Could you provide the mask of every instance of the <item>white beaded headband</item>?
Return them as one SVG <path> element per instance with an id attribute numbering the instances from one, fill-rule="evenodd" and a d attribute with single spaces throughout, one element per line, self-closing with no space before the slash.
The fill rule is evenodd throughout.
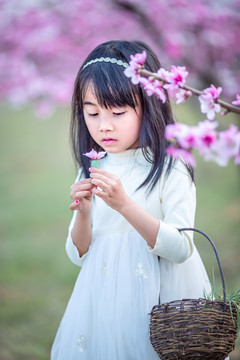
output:
<path id="1" fill-rule="evenodd" d="M 94 63 L 100 62 L 104 62 L 108 63 L 109 62 L 113 64 L 116 64 L 124 67 L 127 68 L 129 67 L 129 64 L 125 62 L 124 62 L 121 60 L 117 60 L 116 58 L 112 58 L 106 57 L 107 58 L 102 57 L 101 58 L 97 58 L 90 61 L 83 66 L 82 70 L 86 68 L 88 66 Z"/>

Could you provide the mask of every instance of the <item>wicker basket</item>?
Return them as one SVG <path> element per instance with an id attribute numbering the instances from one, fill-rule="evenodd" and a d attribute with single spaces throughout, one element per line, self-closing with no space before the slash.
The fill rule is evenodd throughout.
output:
<path id="1" fill-rule="evenodd" d="M 215 252 L 222 280 L 223 290 L 223 301 L 212 301 L 204 299 L 185 299 L 154 306 L 150 314 L 150 339 L 151 343 L 161 360 L 178 359 L 192 360 L 201 359 L 224 360 L 234 348 L 237 335 L 237 309 L 234 303 L 226 303 L 226 295 L 224 279 L 218 255 L 214 243 L 206 234 L 199 230 L 192 228 L 185 228 L 178 231 L 185 231 L 189 230 L 199 232 L 209 240 Z"/>

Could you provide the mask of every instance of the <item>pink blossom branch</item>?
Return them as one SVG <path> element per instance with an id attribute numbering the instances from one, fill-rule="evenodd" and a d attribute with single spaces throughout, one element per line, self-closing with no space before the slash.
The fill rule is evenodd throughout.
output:
<path id="1" fill-rule="evenodd" d="M 184 102 L 193 94 L 197 96 L 200 102 L 201 112 L 207 116 L 207 120 L 199 123 L 198 126 L 189 126 L 185 124 L 177 123 L 167 125 L 165 131 L 165 138 L 169 141 L 169 145 L 166 150 L 167 154 L 174 158 L 180 158 L 186 161 L 190 166 L 195 167 L 196 163 L 194 156 L 192 152 L 197 149 L 199 153 L 206 161 L 213 160 L 221 166 L 226 166 L 230 158 L 233 158 L 235 164 L 240 164 L 240 133 L 235 125 L 231 125 L 229 129 L 224 131 L 217 131 L 218 121 L 213 121 L 215 117 L 215 113 L 221 112 L 221 107 L 226 109 L 225 114 L 231 111 L 240 114 L 240 95 L 236 93 L 236 99 L 231 104 L 219 99 L 222 89 L 221 87 L 216 88 L 213 84 L 209 87 L 201 91 L 195 89 L 190 87 L 185 84 L 188 73 L 185 67 L 177 66 L 172 66 L 170 71 L 160 68 L 155 74 L 144 69 L 144 64 L 148 54 L 144 51 L 130 56 L 130 60 L 129 67 L 124 70 L 124 74 L 131 79 L 132 83 L 136 85 L 140 84 L 146 92 L 149 97 L 155 94 L 164 104 L 166 101 L 166 90 L 170 92 L 170 95 L 176 97 L 176 104 Z"/>
<path id="2" fill-rule="evenodd" d="M 225 101 L 220 99 L 216 99 L 215 102 L 217 103 L 227 110 L 227 112 L 233 112 L 239 114 L 240 114 L 240 107 L 236 106 L 233 105 Z M 138 74 L 145 77 L 151 77 L 159 80 L 164 83 L 168 83 L 168 81 L 162 77 L 155 73 L 153 73 L 143 68 L 138 70 Z M 181 88 L 185 90 L 190 91 L 195 95 L 199 96 L 204 94 L 204 92 L 193 88 L 187 85 L 183 85 L 178 87 Z"/>

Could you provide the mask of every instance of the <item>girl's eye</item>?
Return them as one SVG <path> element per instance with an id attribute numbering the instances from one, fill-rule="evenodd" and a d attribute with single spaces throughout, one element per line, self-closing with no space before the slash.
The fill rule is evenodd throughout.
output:
<path id="1" fill-rule="evenodd" d="M 95 114 L 88 114 L 88 115 L 93 117 L 98 115 L 98 113 L 93 113 Z"/>
<path id="2" fill-rule="evenodd" d="M 117 116 L 123 115 L 126 111 L 122 112 L 120 112 L 118 113 L 114 112 L 113 114 Z"/>

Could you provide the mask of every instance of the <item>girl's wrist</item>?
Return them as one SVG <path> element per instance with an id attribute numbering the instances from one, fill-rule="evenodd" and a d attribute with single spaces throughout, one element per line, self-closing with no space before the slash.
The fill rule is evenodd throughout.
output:
<path id="1" fill-rule="evenodd" d="M 81 209 L 77 209 L 78 215 L 83 219 L 90 217 L 91 213 L 91 210 Z"/>
<path id="2" fill-rule="evenodd" d="M 126 197 L 122 205 L 119 209 L 118 212 L 125 217 L 125 216 L 128 212 L 130 208 L 131 209 L 133 203 L 134 203 L 132 199 L 127 196 Z"/>

